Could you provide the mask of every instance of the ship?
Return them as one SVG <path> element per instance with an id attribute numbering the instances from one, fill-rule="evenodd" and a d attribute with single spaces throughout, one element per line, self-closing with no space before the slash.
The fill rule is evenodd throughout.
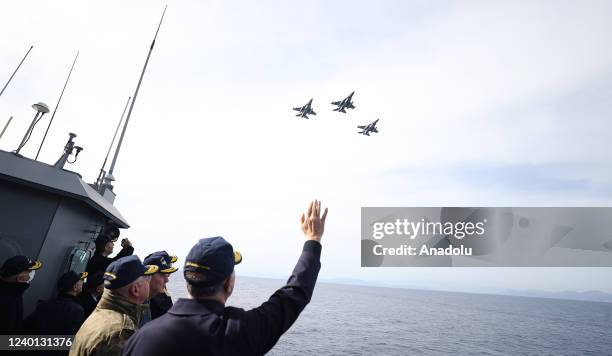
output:
<path id="1" fill-rule="evenodd" d="M 129 229 L 129 224 L 113 204 L 115 195 L 108 185 L 104 190 L 96 190 L 94 186 L 85 182 L 82 176 L 59 165 L 51 165 L 0 149 L 0 262 L 16 255 L 23 255 L 42 261 L 44 267 L 36 271 L 36 277 L 31 286 L 24 295 L 24 314 L 30 314 L 38 300 L 51 298 L 57 294 L 56 282 L 62 274 L 69 270 L 83 273 L 95 248 L 94 241 L 98 235 L 110 229 Z"/>
<path id="2" fill-rule="evenodd" d="M 119 234 L 121 229 L 126 229 L 130 227 L 127 221 L 113 204 L 116 196 L 113 190 L 114 177 L 113 172 L 132 110 L 166 10 L 164 9 L 133 96 L 128 99 L 97 179 L 92 183 L 87 183 L 81 175 L 66 168 L 68 164 L 75 162 L 82 148 L 76 145 L 76 134 L 70 133 L 62 154 L 54 164 L 45 163 L 33 158 L 22 155 L 20 151 L 28 142 L 34 128 L 42 116 L 50 111 L 47 105 L 39 102 L 31 106 L 36 110 L 36 115 L 18 147 L 13 151 L 0 150 L 0 264 L 12 256 L 24 255 L 42 262 L 42 268 L 36 271 L 36 276 L 23 296 L 24 316 L 32 313 L 38 301 L 52 298 L 57 295 L 57 281 L 66 271 L 84 272 L 88 262 L 95 252 L 95 239 L 101 234 Z M 122 130 L 109 171 L 104 168 L 122 123 Z M 28 51 L 4 86 L 0 95 L 4 91 L 27 56 Z M 72 71 L 72 67 L 63 88 L 65 89 Z M 123 119 L 129 104 L 129 110 L 124 122 Z M 59 106 L 63 90 L 55 107 Z M 0 140 L 5 130 L 6 125 L 0 134 Z"/>

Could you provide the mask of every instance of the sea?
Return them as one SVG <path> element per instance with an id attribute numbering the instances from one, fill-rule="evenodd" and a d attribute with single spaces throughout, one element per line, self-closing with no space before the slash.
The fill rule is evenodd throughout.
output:
<path id="1" fill-rule="evenodd" d="M 565 300 L 510 296 L 431 291 L 324 283 L 317 283 L 312 300 L 295 323 L 281 338 L 268 355 L 477 355 L 612 355 L 612 303 Z M 257 307 L 284 284 L 283 280 L 238 276 L 233 294 L 226 304 L 247 309 Z M 174 299 L 186 297 L 185 282 L 178 273 L 169 281 L 168 290 Z"/>

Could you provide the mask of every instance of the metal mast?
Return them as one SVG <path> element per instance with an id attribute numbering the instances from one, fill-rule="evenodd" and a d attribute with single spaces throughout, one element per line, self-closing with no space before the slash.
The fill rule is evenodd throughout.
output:
<path id="1" fill-rule="evenodd" d="M 55 115 L 57 111 L 63 95 L 64 91 L 65 90 L 76 62 L 79 54 L 78 50 L 77 53 L 75 57 L 69 72 L 62 90 L 57 102 L 55 108 L 48 125 L 43 138 L 36 155 L 35 160 L 37 160 L 44 143 Z"/>
<path id="2" fill-rule="evenodd" d="M 33 47 L 33 45 L 32 45 L 27 52 L 15 70 L 10 77 L 7 82 L 4 86 L 0 92 L 0 96 L 1 96 L 13 78 L 16 73 L 19 69 L 22 64 L 32 49 Z"/>
<path id="3" fill-rule="evenodd" d="M 0 134 L 0 139 L 1 139 L 5 132 L 11 122 L 13 118 L 13 116 L 11 116 L 5 125 L 1 133 Z"/>
<path id="4" fill-rule="evenodd" d="M 102 166 L 101 167 L 99 175 L 96 181 L 96 188 L 100 188 L 102 183 L 102 179 L 104 178 L 106 172 L 104 170 L 105 167 L 111 150 L 116 138 L 117 134 L 119 130 L 129 103 L 131 99 L 131 97 L 129 97 L 125 105 L 119 122 L 107 152 L 107 154 L 104 161 Z"/>
<path id="5" fill-rule="evenodd" d="M 124 125 L 114 156 L 111 166 L 108 173 L 107 178 L 114 179 L 113 174 L 115 166 L 120 150 L 129 121 L 137 96 L 142 80 L 144 75 L 153 49 L 155 44 L 155 41 L 162 23 L 167 8 L 167 4 L 163 12 L 157 29 L 154 38 L 152 42 L 141 74 L 136 88 L 133 97 Z"/>

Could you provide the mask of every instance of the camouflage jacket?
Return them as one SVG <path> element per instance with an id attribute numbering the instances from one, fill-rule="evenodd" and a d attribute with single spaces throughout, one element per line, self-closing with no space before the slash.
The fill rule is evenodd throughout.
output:
<path id="1" fill-rule="evenodd" d="M 93 313 L 88 317 L 75 336 L 73 344 L 70 350 L 70 356 L 113 355 L 121 356 L 124 344 L 132 334 L 134 334 L 138 327 L 142 313 L 142 306 L 132 303 L 123 297 L 107 289 L 105 289 L 101 299 Z"/>

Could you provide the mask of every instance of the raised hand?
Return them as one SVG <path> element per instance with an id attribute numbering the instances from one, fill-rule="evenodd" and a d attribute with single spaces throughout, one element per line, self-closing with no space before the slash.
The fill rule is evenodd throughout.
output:
<path id="1" fill-rule="evenodd" d="M 326 207 L 321 217 L 320 215 L 321 201 L 315 200 L 311 202 L 306 216 L 303 212 L 301 219 L 301 224 L 302 230 L 308 240 L 313 240 L 320 241 L 324 232 L 325 223 L 328 211 Z"/>

